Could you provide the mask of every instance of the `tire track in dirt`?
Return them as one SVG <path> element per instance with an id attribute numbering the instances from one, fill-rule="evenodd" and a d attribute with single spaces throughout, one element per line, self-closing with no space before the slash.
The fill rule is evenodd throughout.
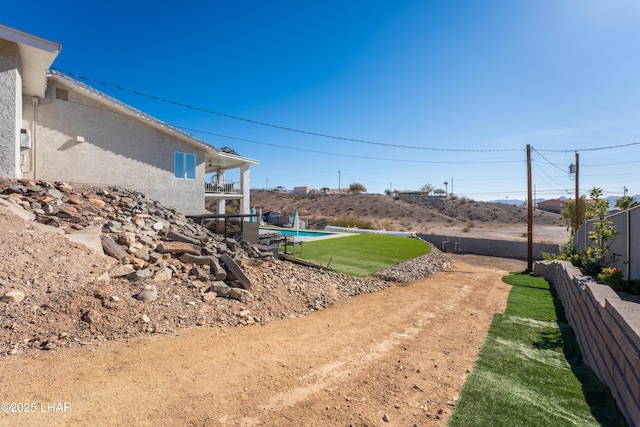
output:
<path id="1" fill-rule="evenodd" d="M 372 362 L 385 356 L 392 348 L 400 345 L 405 341 L 412 339 L 421 332 L 426 325 L 426 321 L 435 317 L 433 312 L 422 312 L 414 325 L 409 326 L 402 332 L 394 333 L 382 340 L 365 348 L 359 353 L 345 355 L 338 360 L 322 366 L 300 378 L 299 382 L 306 385 L 298 386 L 292 389 L 281 392 L 271 398 L 267 404 L 261 406 L 262 411 L 277 411 L 286 406 L 291 406 L 322 390 L 330 387 L 345 378 L 354 370 L 363 369 Z M 458 293 L 454 295 L 454 300 L 445 304 L 444 308 L 450 308 L 455 307 L 457 302 L 465 297 L 470 292 L 471 288 L 465 285 Z M 240 425 L 247 426 L 259 425 L 259 419 L 255 418 L 243 419 Z"/>
<path id="2" fill-rule="evenodd" d="M 262 411 L 276 411 L 286 406 L 292 406 L 314 394 L 337 383 L 349 375 L 352 370 L 361 369 L 370 363 L 382 357 L 393 347 L 398 345 L 405 340 L 410 339 L 419 333 L 424 325 L 423 320 L 434 317 L 434 313 L 424 313 L 418 322 L 418 326 L 412 326 L 399 333 L 395 333 L 386 339 L 363 349 L 360 353 L 346 355 L 337 361 L 326 364 L 299 378 L 299 382 L 306 385 L 298 386 L 292 389 L 283 391 L 271 398 L 267 404 L 261 406 Z M 242 425 L 252 426 L 259 424 L 259 419 L 255 418 L 242 420 Z"/>

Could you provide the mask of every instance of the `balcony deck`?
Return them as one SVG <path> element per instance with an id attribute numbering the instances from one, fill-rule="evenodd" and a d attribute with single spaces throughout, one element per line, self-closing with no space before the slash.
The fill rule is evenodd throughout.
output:
<path id="1" fill-rule="evenodd" d="M 232 195 L 237 197 L 242 195 L 242 188 L 236 188 L 236 183 L 232 182 L 228 183 L 213 182 L 215 183 L 205 183 L 205 196 L 215 196 Z"/>

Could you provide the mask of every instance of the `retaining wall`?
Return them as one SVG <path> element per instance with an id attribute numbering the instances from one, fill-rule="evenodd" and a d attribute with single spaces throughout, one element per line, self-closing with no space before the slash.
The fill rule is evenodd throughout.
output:
<path id="1" fill-rule="evenodd" d="M 520 242 L 501 240 L 486 239 L 463 237 L 456 237 L 428 234 L 417 234 L 418 237 L 433 244 L 439 249 L 444 252 L 464 254 L 472 254 L 499 257 L 520 259 L 527 260 L 527 242 Z M 542 252 L 554 254 L 559 254 L 560 250 L 559 245 L 555 244 L 551 244 L 533 243 L 533 260 L 543 260 Z"/>
<path id="2" fill-rule="evenodd" d="M 534 264 L 533 273 L 542 276 L 553 285 L 564 308 L 567 320 L 574 331 L 582 353 L 584 361 L 610 390 L 620 409 L 630 426 L 640 426 L 640 304 L 622 300 L 609 286 L 596 283 L 590 276 L 583 276 L 578 268 L 565 261 L 543 261 Z"/>

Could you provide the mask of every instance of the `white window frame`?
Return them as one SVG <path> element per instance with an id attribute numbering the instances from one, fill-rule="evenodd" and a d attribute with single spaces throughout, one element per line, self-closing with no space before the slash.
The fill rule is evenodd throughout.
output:
<path id="1" fill-rule="evenodd" d="M 184 180 L 196 180 L 196 155 L 193 153 L 176 152 L 174 154 L 174 178 Z"/>

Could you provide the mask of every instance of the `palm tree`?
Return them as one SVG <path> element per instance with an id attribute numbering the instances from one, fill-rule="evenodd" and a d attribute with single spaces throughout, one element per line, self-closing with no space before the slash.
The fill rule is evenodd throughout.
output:
<path id="1" fill-rule="evenodd" d="M 448 197 L 448 182 L 446 181 L 444 182 L 445 188 L 445 198 Z"/>
<path id="2" fill-rule="evenodd" d="M 639 205 L 640 203 L 634 197 L 630 196 L 625 196 L 621 197 L 616 200 L 615 207 L 621 210 L 625 210 Z"/>

